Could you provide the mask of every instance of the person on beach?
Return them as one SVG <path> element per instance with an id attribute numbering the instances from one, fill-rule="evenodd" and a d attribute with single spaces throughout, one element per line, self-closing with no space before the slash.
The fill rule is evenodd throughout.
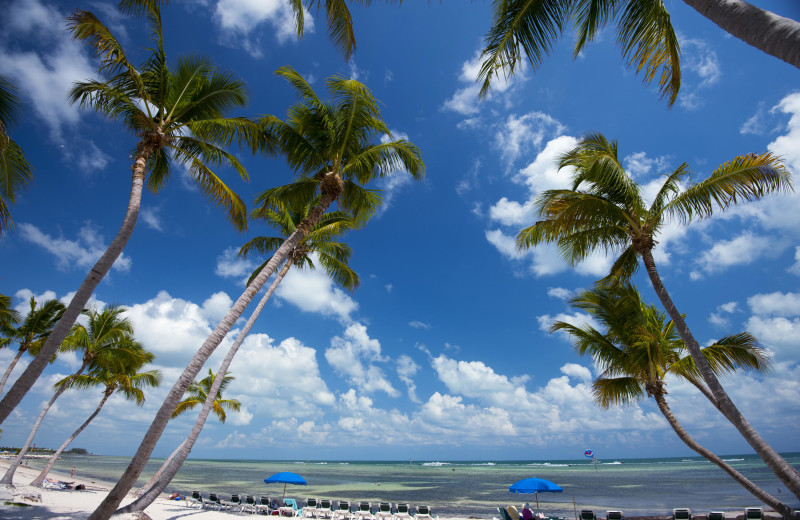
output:
<path id="1" fill-rule="evenodd" d="M 74 466 L 71 471 L 71 477 L 75 477 L 74 476 L 76 469 Z"/>
<path id="2" fill-rule="evenodd" d="M 521 513 L 521 518 L 524 520 L 532 520 L 533 518 L 533 514 L 531 509 L 530 508 L 529 503 L 526 502 L 523 506 Z"/>

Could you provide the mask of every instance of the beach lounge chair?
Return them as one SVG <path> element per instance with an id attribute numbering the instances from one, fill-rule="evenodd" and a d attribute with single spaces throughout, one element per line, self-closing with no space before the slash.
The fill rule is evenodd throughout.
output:
<path id="1" fill-rule="evenodd" d="M 241 501 L 239 495 L 233 493 L 230 500 L 220 500 L 220 504 L 222 505 L 224 509 L 231 511 L 241 511 Z"/>
<path id="2" fill-rule="evenodd" d="M 763 520 L 764 516 L 763 515 L 763 509 L 756 507 L 752 507 L 750 508 L 745 508 L 744 516 L 744 520 Z"/>
<path id="3" fill-rule="evenodd" d="M 512 520 L 520 520 L 520 516 L 518 511 L 515 506 L 511 505 L 512 506 L 508 506 L 507 510 L 508 514 Z"/>
<path id="4" fill-rule="evenodd" d="M 192 491 L 192 495 L 185 497 L 187 507 L 192 507 L 196 506 L 198 507 L 202 507 L 202 497 L 199 491 Z"/>
<path id="5" fill-rule="evenodd" d="M 270 514 L 270 500 L 268 496 L 260 496 L 259 500 L 256 503 L 256 512 L 260 514 L 262 513 L 266 514 Z"/>
<path id="6" fill-rule="evenodd" d="M 580 520 L 596 520 L 596 517 L 595 513 L 591 510 L 581 510 L 580 515 Z"/>
<path id="7" fill-rule="evenodd" d="M 609 510 L 606 514 L 606 520 L 622 520 L 624 517 L 624 513 L 621 511 Z"/>
<path id="8" fill-rule="evenodd" d="M 241 505 L 242 509 L 242 513 L 243 512 L 254 514 L 257 513 L 256 502 L 256 498 L 252 495 L 242 495 Z"/>
<path id="9" fill-rule="evenodd" d="M 313 518 L 316 514 L 318 505 L 318 502 L 316 498 L 306 498 L 306 506 L 302 508 L 301 512 L 301 516 Z"/>
<path id="10" fill-rule="evenodd" d="M 692 520 L 691 510 L 687 508 L 674 508 L 673 511 L 673 520 Z"/>
<path id="11" fill-rule="evenodd" d="M 371 502 L 360 501 L 359 503 L 358 510 L 354 514 L 355 520 L 359 520 L 365 518 L 372 520 L 374 518 L 371 511 Z"/>
<path id="12" fill-rule="evenodd" d="M 415 516 L 415 520 L 430 520 L 438 517 L 432 514 L 430 506 L 426 505 L 418 505 L 416 509 L 417 511 Z"/>
<path id="13" fill-rule="evenodd" d="M 410 509 L 410 505 L 407 503 L 396 503 L 396 512 L 394 516 L 394 520 L 410 520 L 411 518 Z"/>
<path id="14" fill-rule="evenodd" d="M 214 493 L 210 493 L 208 499 L 203 502 L 203 507 L 209 509 L 220 510 L 224 508 L 218 496 Z"/>
<path id="15" fill-rule="evenodd" d="M 299 510 L 295 499 L 289 498 L 283 499 L 284 506 L 279 508 L 280 516 L 299 516 Z"/>
<path id="16" fill-rule="evenodd" d="M 707 516 L 707 520 L 725 520 L 725 514 L 724 512 L 716 511 L 711 511 Z"/>
<path id="17" fill-rule="evenodd" d="M 380 502 L 378 506 L 378 511 L 373 515 L 376 520 L 384 519 L 388 519 L 393 517 L 392 508 L 392 504 L 387 502 Z"/>
<path id="18" fill-rule="evenodd" d="M 508 512 L 506 508 L 501 507 L 497 509 L 501 516 L 500 517 L 501 520 L 512 520 L 512 519 Z"/>
<path id="19" fill-rule="evenodd" d="M 332 500 L 328 499 L 321 499 L 317 508 L 316 513 L 316 518 L 331 518 L 333 514 L 332 505 L 333 507 Z"/>
<path id="20" fill-rule="evenodd" d="M 332 516 L 332 520 L 352 520 L 352 514 L 350 510 L 350 501 L 339 501 L 338 508 L 334 510 Z"/>

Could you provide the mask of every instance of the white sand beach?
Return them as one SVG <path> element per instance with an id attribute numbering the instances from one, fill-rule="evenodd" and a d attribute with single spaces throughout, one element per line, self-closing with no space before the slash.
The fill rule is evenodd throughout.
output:
<path id="1" fill-rule="evenodd" d="M 13 490 L 0 487 L 0 520 L 85 520 L 103 499 L 115 483 L 85 479 L 77 475 L 73 477 L 53 471 L 49 472 L 49 479 L 56 481 L 62 481 L 85 485 L 85 490 L 68 490 L 32 488 L 23 484 L 31 481 L 38 475 L 38 471 L 27 467 L 19 467 L 15 475 L 16 486 Z M 140 518 L 154 520 L 231 520 L 235 518 L 269 518 L 249 514 L 203 509 L 189 506 L 186 501 L 169 500 L 165 494 L 152 503 L 145 511 L 146 517 L 135 514 L 114 516 L 114 520 L 136 520 Z M 439 517 L 439 520 L 467 520 L 466 517 Z M 5 471 L 8 467 L 8 461 L 0 461 L 0 471 Z M 130 495 L 121 505 L 131 502 L 134 498 Z M 6 505 L 6 501 L 25 505 Z M 33 500 L 31 496 L 35 496 L 38 500 Z"/>
<path id="2" fill-rule="evenodd" d="M 85 520 L 102 500 L 114 484 L 92 480 L 52 472 L 48 475 L 51 480 L 72 482 L 76 485 L 82 484 L 86 486 L 86 490 L 66 490 L 31 488 L 23 484 L 31 481 L 38 475 L 38 471 L 20 466 L 15 475 L 16 489 L 0 488 L 0 517 L 4 520 Z M 166 496 L 156 500 L 144 511 L 151 520 L 230 520 L 236 517 L 234 513 L 217 511 L 188 507 L 185 501 L 168 500 Z M 138 515 L 120 515 L 119 520 L 137 518 Z M 5 471 L 8 466 L 8 461 L 0 461 L 0 470 Z M 41 496 L 41 502 L 30 500 L 29 495 Z M 5 502 L 15 502 L 27 505 L 6 505 Z M 123 505 L 133 500 L 132 495 Z"/>

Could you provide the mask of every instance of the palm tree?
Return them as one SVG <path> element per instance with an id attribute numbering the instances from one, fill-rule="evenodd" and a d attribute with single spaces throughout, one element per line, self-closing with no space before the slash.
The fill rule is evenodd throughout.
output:
<path id="1" fill-rule="evenodd" d="M 131 462 L 118 482 L 87 520 L 107 520 L 119 505 L 140 474 L 183 393 L 252 299 L 276 268 L 319 222 L 324 212 L 337 199 L 342 210 L 356 213 L 360 222 L 366 219 L 368 212 L 364 208 L 375 196 L 359 186 L 401 168 L 419 180 L 424 174 L 424 166 L 417 147 L 406 140 L 396 140 L 374 145 L 374 140 L 381 136 L 392 137 L 381 116 L 378 104 L 367 87 L 357 81 L 335 76 L 327 79 L 327 84 L 334 101 L 327 103 L 322 102 L 303 78 L 290 67 L 278 69 L 277 74 L 287 79 L 298 91 L 302 102 L 290 109 L 288 123 L 273 116 L 265 116 L 261 122 L 265 140 L 272 142 L 285 156 L 291 167 L 301 175 L 297 189 L 286 189 L 284 200 L 308 200 L 319 194 L 320 200 L 292 234 L 278 249 L 266 265 L 238 299 L 197 352 L 174 385 L 152 422 Z"/>
<path id="2" fill-rule="evenodd" d="M 30 297 L 30 310 L 28 314 L 19 326 L 0 326 L 0 331 L 7 341 L 0 345 L 0 348 L 7 346 L 12 342 L 19 344 L 17 353 L 0 380 L 0 396 L 9 377 L 22 355 L 27 352 L 36 356 L 53 328 L 64 312 L 65 306 L 57 300 L 53 299 L 44 302 L 41 306 L 37 307 L 34 297 Z M 55 360 L 55 355 L 50 361 Z"/>
<path id="3" fill-rule="evenodd" d="M 0 403 L 0 423 L 4 421 L 41 374 L 47 362 L 57 350 L 98 284 L 121 253 L 133 232 L 140 206 L 144 181 L 152 191 L 158 191 L 168 180 L 174 163 L 184 164 L 202 192 L 214 203 L 225 208 L 231 221 L 238 230 L 246 229 L 246 208 L 242 200 L 212 171 L 211 166 L 231 166 L 246 180 L 247 173 L 236 157 L 223 149 L 235 139 L 263 150 L 266 145 L 258 145 L 256 124 L 244 118 L 225 117 L 230 108 L 246 106 L 247 99 L 243 82 L 215 68 L 211 62 L 202 57 L 181 57 L 175 67 L 169 67 L 163 45 L 163 33 L 158 2 L 148 2 L 147 16 L 153 36 L 153 47 L 147 60 L 138 68 L 131 63 L 125 50 L 107 27 L 91 12 L 78 10 L 68 18 L 68 28 L 76 38 L 88 43 L 100 59 L 100 73 L 104 79 L 77 83 L 70 94 L 71 102 L 94 109 L 111 119 L 120 122 L 139 139 L 133 152 L 132 185 L 126 214 L 120 230 L 98 262 L 93 266 L 42 349 L 42 354 L 33 361 Z"/>
<path id="4" fill-rule="evenodd" d="M 532 0 L 528 1 L 496 0 L 494 6 L 493 25 L 485 37 L 485 47 L 481 56 L 483 60 L 479 76 L 483 81 L 481 95 L 485 96 L 489 91 L 493 77 L 502 73 L 510 77 L 521 60 L 523 50 L 534 70 L 538 68 L 562 34 L 571 24 L 577 34 L 573 56 L 577 57 L 583 49 L 608 23 L 615 22 L 618 43 L 629 66 L 634 66 L 637 73 L 644 71 L 644 81 L 648 84 L 657 79 L 662 97 L 666 97 L 670 106 L 676 101 L 681 82 L 680 49 L 664 0 Z M 683 0 L 689 5 L 732 35 L 759 49 L 800 69 L 800 22 L 783 17 L 751 5 L 742 0 Z"/>
<path id="5" fill-rule="evenodd" d="M 230 376 L 228 371 L 219 383 L 215 384 L 216 376 L 209 368 L 209 375 L 199 382 L 193 382 L 187 391 L 188 397 L 179 403 L 177 408 L 173 413 L 172 418 L 177 417 L 201 404 L 205 404 L 211 394 L 212 389 L 216 388 L 220 391 L 211 400 L 211 409 L 217 416 L 219 421 L 224 424 L 226 419 L 225 409 L 239 412 L 241 404 L 238 400 L 221 399 L 222 392 L 235 377 Z M 141 496 L 146 494 L 172 464 L 176 463 L 176 459 L 187 441 L 183 441 L 165 461 L 146 484 L 141 487 L 137 493 Z M 138 509 L 134 505 L 142 500 L 138 499 L 122 509 L 129 509 L 133 511 L 140 511 L 147 507 L 152 501 Z M 178 464 L 178 468 L 182 464 L 182 460 Z M 163 489 L 156 493 L 157 497 Z"/>
<path id="6" fill-rule="evenodd" d="M 19 114 L 20 108 L 20 103 L 16 95 L 16 87 L 5 77 L 0 74 L 0 235 L 6 229 L 14 225 L 10 215 L 9 205 L 15 203 L 18 194 L 27 188 L 33 177 L 33 170 L 24 153 L 17 143 L 9 137 L 8 130 L 14 123 Z"/>
<path id="7" fill-rule="evenodd" d="M 235 355 L 267 302 L 292 266 L 315 268 L 311 253 L 319 255 L 319 262 L 330 276 L 339 284 L 352 291 L 359 285 L 358 275 L 347 265 L 352 252 L 348 245 L 333 240 L 355 226 L 353 219 L 344 212 L 331 212 L 323 215 L 320 223 L 289 256 L 283 267 L 256 307 L 226 355 L 217 373 L 226 373 Z M 188 456 L 207 419 L 210 410 L 215 409 L 214 399 L 223 384 L 215 381 L 209 390 L 200 414 L 189 436 L 175 451 L 143 488 L 137 500 L 117 510 L 116 514 L 142 511 L 154 501 L 172 480 Z M 240 248 L 240 256 L 246 256 L 254 252 L 268 254 L 278 248 L 284 239 L 291 234 L 307 215 L 314 202 L 299 205 L 301 210 L 293 210 L 278 201 L 274 201 L 272 206 L 260 212 L 261 216 L 273 227 L 282 233 L 283 237 L 256 237 Z M 249 280 L 248 286 L 263 269 L 266 262 L 256 269 Z"/>
<path id="8" fill-rule="evenodd" d="M 624 249 L 612 267 L 610 275 L 624 281 L 629 279 L 638 267 L 641 256 L 651 282 L 712 395 L 712 402 L 734 426 L 783 483 L 800 499 L 800 476 L 750 425 L 733 403 L 719 382 L 712 368 L 703 356 L 699 346 L 665 288 L 656 267 L 652 253 L 660 228 L 672 217 L 684 223 L 710 216 L 716 207 L 723 210 L 738 202 L 756 200 L 772 193 L 792 190 L 789 174 L 779 159 L 769 153 L 740 156 L 717 167 L 706 180 L 690 185 L 683 191 L 681 182 L 691 173 L 685 162 L 666 177 L 650 207 L 646 207 L 639 184 L 627 175 L 618 159 L 616 142 L 610 142 L 601 134 L 591 134 L 583 139 L 575 148 L 562 156 L 558 166 L 574 168 L 571 189 L 547 190 L 538 196 L 535 205 L 542 220 L 520 232 L 517 237 L 517 248 L 524 249 L 543 243 L 555 243 L 566 260 L 573 265 L 599 249 L 609 252 Z"/>
<path id="9" fill-rule="evenodd" d="M 18 466 L 31 444 L 45 416 L 55 401 L 68 389 L 72 387 L 76 379 L 88 369 L 97 366 L 106 367 L 112 370 L 120 370 L 126 365 L 143 364 L 148 354 L 133 337 L 133 329 L 129 320 L 121 316 L 126 309 L 122 307 L 112 306 L 100 312 L 94 311 L 87 312 L 88 318 L 88 328 L 82 325 L 76 325 L 69 337 L 65 339 L 63 348 L 81 352 L 82 363 L 76 372 L 55 384 L 56 391 L 42 410 L 25 443 L 0 481 L 0 485 L 13 485 L 13 477 Z"/>
<path id="10" fill-rule="evenodd" d="M 646 395 L 654 398 L 661 412 L 682 441 L 693 450 L 721 468 L 760 500 L 789 519 L 793 513 L 790 508 L 760 488 L 713 453 L 700 445 L 686 432 L 672 412 L 665 398 L 666 376 L 687 380 L 707 396 L 711 393 L 704 384 L 691 357 L 687 354 L 672 321 L 667 322 L 666 315 L 642 301 L 639 292 L 628 282 L 620 284 L 600 283 L 593 290 L 584 292 L 571 300 L 571 305 L 588 313 L 599 321 L 606 332 L 602 332 L 587 324 L 581 327 L 557 320 L 551 327 L 549 332 L 564 331 L 569 334 L 578 353 L 591 356 L 602 371 L 593 384 L 593 393 L 596 401 L 604 410 L 613 405 L 628 405 L 640 400 Z M 764 351 L 750 334 L 742 333 L 723 338 L 701 351 L 717 375 L 746 368 L 762 371 L 768 371 L 769 362 Z"/>
<path id="11" fill-rule="evenodd" d="M 60 455 L 100 412 L 107 401 L 113 394 L 121 394 L 126 400 L 135 402 L 137 406 L 142 406 L 145 401 L 144 393 L 142 389 L 148 387 L 154 388 L 160 385 L 162 375 L 159 370 L 138 371 L 146 364 L 151 362 L 156 357 L 146 350 L 137 355 L 133 365 L 125 363 L 111 368 L 103 366 L 97 366 L 92 368 L 89 373 L 79 375 L 72 380 L 71 388 L 86 389 L 100 386 L 104 387 L 101 400 L 95 410 L 53 454 L 42 471 L 29 485 L 33 486 L 42 487 L 45 479 Z"/>
<path id="12" fill-rule="evenodd" d="M 179 403 L 172 415 L 172 419 L 187 412 L 204 403 L 210 394 L 210 390 L 215 380 L 216 376 L 210 368 L 207 376 L 198 382 L 194 381 L 187 391 L 187 397 Z M 224 424 L 226 419 L 226 410 L 240 412 L 241 402 L 235 399 L 222 399 L 221 394 L 235 378 L 226 372 L 221 383 L 218 394 L 213 400 L 212 410 L 220 422 Z"/>

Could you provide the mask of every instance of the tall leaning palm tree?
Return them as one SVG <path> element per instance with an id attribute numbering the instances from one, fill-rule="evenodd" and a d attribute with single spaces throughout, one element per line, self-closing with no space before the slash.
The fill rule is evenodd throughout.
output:
<path id="1" fill-rule="evenodd" d="M 175 418 L 193 409 L 197 406 L 205 404 L 211 394 L 211 390 L 215 388 L 219 390 L 214 397 L 210 399 L 210 408 L 223 425 L 227 419 L 226 410 L 239 412 L 241 405 L 240 401 L 233 399 L 222 399 L 222 393 L 225 389 L 235 378 L 226 372 L 220 383 L 216 383 L 216 376 L 210 368 L 208 376 L 200 381 L 193 382 L 187 391 L 187 397 L 179 403 L 172 415 Z M 165 471 L 174 464 L 182 465 L 183 460 L 175 461 L 188 441 L 186 440 L 179 445 L 154 474 L 148 482 L 144 484 L 136 494 L 140 496 L 144 495 L 153 488 Z M 139 511 L 147 507 L 152 501 L 139 508 L 135 508 L 136 500 L 122 510 Z M 156 495 L 160 495 L 161 489 Z"/>
<path id="2" fill-rule="evenodd" d="M 671 218 L 687 224 L 693 220 L 711 216 L 715 210 L 723 210 L 739 202 L 756 200 L 773 193 L 792 190 L 789 174 L 779 159 L 769 153 L 739 156 L 717 167 L 706 180 L 688 185 L 684 190 L 682 184 L 691 172 L 685 162 L 667 176 L 649 207 L 645 203 L 640 185 L 624 171 L 617 154 L 617 143 L 608 141 L 602 134 L 590 134 L 573 149 L 562 156 L 559 168 L 573 168 L 572 185 L 569 189 L 547 190 L 538 196 L 535 205 L 541 220 L 520 232 L 517 237 L 517 248 L 524 249 L 544 243 L 555 243 L 566 260 L 573 265 L 584 259 L 594 251 L 622 252 L 613 264 L 610 275 L 624 281 L 629 279 L 637 269 L 641 258 L 653 286 L 710 391 L 713 405 L 729 420 L 767 465 L 795 496 L 800 497 L 800 474 L 755 431 L 728 396 L 662 282 L 652 254 L 660 230 Z"/>
<path id="3" fill-rule="evenodd" d="M 175 163 L 184 165 L 203 193 L 215 204 L 223 206 L 236 229 L 246 229 L 246 205 L 211 169 L 216 166 L 232 167 L 246 180 L 247 173 L 236 157 L 224 149 L 236 139 L 256 149 L 258 141 L 256 124 L 246 119 L 225 116 L 231 108 L 246 106 L 245 84 L 230 74 L 219 70 L 207 59 L 200 57 L 180 57 L 174 66 L 169 65 L 163 44 L 163 30 L 158 2 L 148 2 L 147 17 L 153 37 L 152 48 L 147 60 L 138 67 L 130 62 L 126 51 L 108 28 L 91 12 L 78 10 L 68 18 L 68 27 L 74 37 L 87 43 L 99 58 L 101 79 L 77 83 L 70 93 L 70 101 L 92 109 L 121 124 L 138 138 L 133 154 L 131 193 L 121 228 L 107 249 L 85 278 L 41 351 L 0 403 L 0 423 L 4 421 L 41 374 L 46 364 L 66 336 L 96 287 L 123 250 L 133 232 L 140 206 L 143 185 L 157 192 L 167 181 Z"/>
<path id="4" fill-rule="evenodd" d="M 494 0 L 493 25 L 486 35 L 479 78 L 483 81 L 481 94 L 486 95 L 495 76 L 501 74 L 512 75 L 525 54 L 534 70 L 538 68 L 564 32 L 572 27 L 576 33 L 574 57 L 608 24 L 615 23 L 617 40 L 629 67 L 635 67 L 637 73 L 644 71 L 645 84 L 657 80 L 662 97 L 666 97 L 670 106 L 676 101 L 681 82 L 680 49 L 664 0 Z M 800 69 L 800 22 L 751 5 L 742 0 L 683 0 L 690 6 L 732 35 L 755 47 Z"/>
<path id="5" fill-rule="evenodd" d="M 17 353 L 10 363 L 0 380 L 0 396 L 9 377 L 22 355 L 26 353 L 36 356 L 55 325 L 63 314 L 65 307 L 62 303 L 54 299 L 48 300 L 37 307 L 35 298 L 31 297 L 29 302 L 31 310 L 17 327 L 12 326 L 0 327 L 2 334 L 8 341 L 4 344 L 0 344 L 0 348 L 7 346 L 14 342 L 18 345 Z M 55 359 L 55 355 L 51 360 Z"/>
<path id="6" fill-rule="evenodd" d="M 0 485 L 13 485 L 13 478 L 17 467 L 31 445 L 46 414 L 58 398 L 68 389 L 72 387 L 80 375 L 94 367 L 105 367 L 118 370 L 120 366 L 143 364 L 150 354 L 134 339 L 132 326 L 129 320 L 121 315 L 127 310 L 123 307 L 111 306 L 101 311 L 87 311 L 88 326 L 76 325 L 69 337 L 65 339 L 63 348 L 80 353 L 81 365 L 73 374 L 56 383 L 54 394 L 41 411 L 25 443 L 0 481 Z"/>
<path id="7" fill-rule="evenodd" d="M 8 130 L 14 123 L 20 112 L 20 103 L 16 93 L 16 87 L 5 77 L 0 74 L 0 235 L 5 230 L 14 225 L 10 215 L 9 205 L 15 203 L 17 195 L 27 188 L 33 177 L 33 170 L 20 146 L 8 136 Z"/>
<path id="8" fill-rule="evenodd" d="M 92 413 L 64 442 L 52 455 L 41 472 L 29 485 L 33 486 L 42 487 L 49 472 L 61 454 L 72 442 L 91 422 L 100 412 L 110 397 L 115 394 L 122 395 L 125 400 L 132 401 L 138 406 L 142 406 L 145 401 L 143 389 L 157 387 L 161 381 L 161 372 L 157 370 L 139 371 L 146 364 L 152 362 L 155 357 L 152 353 L 145 351 L 133 359 L 133 364 L 126 363 L 130 360 L 115 360 L 108 366 L 96 366 L 88 373 L 77 376 L 72 382 L 71 387 L 77 389 L 87 389 L 102 386 L 103 390 L 100 402 Z"/>
<path id="9" fill-rule="evenodd" d="M 605 410 L 611 406 L 632 404 L 647 396 L 654 398 L 662 414 L 679 437 L 688 447 L 718 466 L 757 498 L 788 519 L 792 516 L 791 508 L 760 488 L 713 453 L 696 442 L 686 431 L 675 416 L 666 400 L 666 378 L 670 376 L 690 382 L 708 397 L 710 393 L 699 374 L 692 358 L 687 354 L 671 320 L 653 306 L 642 302 L 640 293 L 629 283 L 602 283 L 571 300 L 571 305 L 586 312 L 602 325 L 603 330 L 599 331 L 590 325 L 578 326 L 557 320 L 551 327 L 549 332 L 562 331 L 567 332 L 579 354 L 592 357 L 602 371 L 593 384 L 593 392 L 596 402 Z M 726 337 L 701 350 L 717 375 L 744 369 L 768 371 L 769 361 L 764 351 L 750 334 L 742 333 Z"/>
<path id="10" fill-rule="evenodd" d="M 226 373 L 235 355 L 269 299 L 292 266 L 315 268 L 313 256 L 317 257 L 320 264 L 329 276 L 340 285 L 352 291 L 359 285 L 358 275 L 347 265 L 352 251 L 348 245 L 337 241 L 336 238 L 355 227 L 354 221 L 347 213 L 334 211 L 323 215 L 321 221 L 305 238 L 302 244 L 292 251 L 283 266 L 261 299 L 224 358 L 217 373 Z M 209 390 L 202 409 L 188 438 L 183 442 L 143 488 L 137 500 L 116 511 L 116 513 L 126 513 L 144 510 L 159 496 L 175 476 L 189 454 L 205 423 L 210 411 L 216 409 L 215 400 L 224 382 L 214 381 Z M 305 219 L 314 202 L 291 206 L 274 201 L 271 206 L 259 212 L 263 219 L 281 233 L 282 237 L 256 237 L 240 248 L 240 256 L 246 256 L 255 252 L 267 255 L 278 248 L 285 238 L 293 233 L 299 223 Z M 254 271 L 247 285 L 263 270 L 266 261 Z"/>
<path id="11" fill-rule="evenodd" d="M 285 66 L 276 73 L 286 79 L 297 89 L 301 102 L 290 109 L 288 118 L 285 122 L 273 116 L 265 116 L 261 122 L 264 140 L 274 143 L 300 177 L 297 183 L 301 186 L 299 190 L 285 190 L 296 195 L 298 191 L 304 193 L 298 200 L 308 200 L 319 194 L 320 200 L 292 234 L 278 249 L 262 270 L 238 299 L 197 352 L 178 379 L 156 415 L 126 471 L 88 520 L 107 520 L 119 505 L 140 474 L 183 393 L 255 295 L 288 255 L 319 222 L 324 212 L 338 199 L 340 210 L 357 212 L 358 219 L 366 219 L 365 202 L 374 196 L 359 186 L 402 168 L 418 180 L 425 174 L 418 147 L 405 140 L 393 140 L 376 144 L 381 137 L 393 138 L 381 116 L 378 103 L 367 87 L 357 81 L 336 76 L 326 79 L 333 101 L 322 102 L 308 84 L 295 70 Z M 293 200 L 288 196 L 282 200 Z"/>

